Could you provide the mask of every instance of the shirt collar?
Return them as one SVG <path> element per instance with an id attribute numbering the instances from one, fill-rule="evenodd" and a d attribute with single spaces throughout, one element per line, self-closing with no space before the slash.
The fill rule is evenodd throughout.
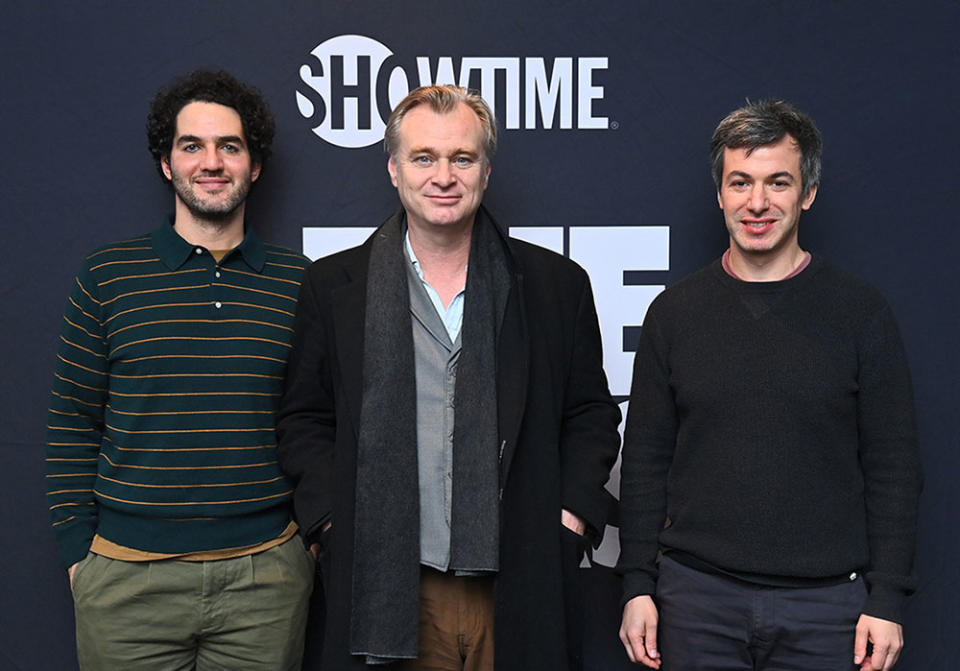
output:
<path id="1" fill-rule="evenodd" d="M 154 231 L 151 237 L 154 250 L 162 262 L 171 270 L 177 270 L 183 265 L 194 251 L 195 247 L 175 232 L 173 225 L 173 215 L 168 215 L 167 219 L 164 224 Z M 252 270 L 258 273 L 262 272 L 266 261 L 266 251 L 264 243 L 247 224 L 244 239 L 230 255 L 231 259 L 235 254 Z"/>
<path id="2" fill-rule="evenodd" d="M 423 281 L 425 281 L 423 272 L 418 259 L 413 249 L 410 239 L 409 228 L 406 228 L 404 236 L 404 245 L 410 261 L 419 278 Z"/>
<path id="3" fill-rule="evenodd" d="M 410 240 L 409 229 L 406 229 L 404 237 L 404 242 L 406 251 L 415 271 L 420 279 L 424 281 L 424 276 L 417 257 L 414 251 Z"/>

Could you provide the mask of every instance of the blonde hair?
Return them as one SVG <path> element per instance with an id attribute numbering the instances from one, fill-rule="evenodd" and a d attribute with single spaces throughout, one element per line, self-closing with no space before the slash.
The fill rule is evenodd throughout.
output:
<path id="1" fill-rule="evenodd" d="M 409 111 L 422 104 L 428 104 L 431 110 L 439 114 L 451 113 L 462 103 L 473 111 L 481 123 L 483 131 L 483 143 L 484 159 L 488 165 L 496 151 L 497 143 L 497 129 L 493 112 L 477 91 L 453 85 L 432 85 L 418 88 L 411 92 L 395 107 L 387 121 L 384 138 L 384 146 L 387 154 L 394 158 L 399 148 L 400 140 L 399 136 L 402 120 Z"/>

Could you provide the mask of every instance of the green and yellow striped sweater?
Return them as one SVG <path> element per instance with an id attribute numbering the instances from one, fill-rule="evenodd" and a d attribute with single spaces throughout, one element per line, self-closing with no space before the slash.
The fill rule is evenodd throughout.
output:
<path id="1" fill-rule="evenodd" d="M 291 486 L 279 470 L 275 454 L 274 414 L 281 393 L 301 275 L 309 261 L 299 253 L 264 243 L 249 229 L 243 242 L 218 263 L 209 252 L 180 238 L 169 221 L 151 234 L 101 248 L 86 258 L 67 301 L 48 416 L 47 478 L 49 502 L 63 565 L 68 566 L 84 558 L 95 533 L 117 544 L 146 551 L 176 553 L 249 546 L 278 536 L 289 522 Z"/>

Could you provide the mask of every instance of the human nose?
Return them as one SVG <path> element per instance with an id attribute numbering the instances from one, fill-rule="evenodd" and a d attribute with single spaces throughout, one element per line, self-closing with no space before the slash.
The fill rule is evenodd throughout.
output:
<path id="1" fill-rule="evenodd" d="M 201 164 L 203 169 L 209 171 L 219 171 L 222 166 L 222 158 L 216 147 L 205 147 L 201 159 Z"/>
<path id="2" fill-rule="evenodd" d="M 748 208 L 752 211 L 762 211 L 768 208 L 768 200 L 765 185 L 758 183 L 752 186 L 749 196 Z"/>
<path id="3" fill-rule="evenodd" d="M 436 170 L 434 174 L 434 181 L 438 184 L 445 186 L 451 185 L 455 180 L 450 161 L 446 159 L 440 159 L 437 163 Z"/>

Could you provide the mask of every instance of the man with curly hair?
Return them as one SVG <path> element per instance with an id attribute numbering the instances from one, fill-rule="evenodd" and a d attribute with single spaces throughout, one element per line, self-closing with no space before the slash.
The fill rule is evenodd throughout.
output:
<path id="1" fill-rule="evenodd" d="M 67 302 L 49 411 L 47 460 L 48 498 L 62 562 L 67 570 L 75 604 L 77 646 L 80 669 L 238 669 L 271 671 L 300 668 L 308 597 L 312 588 L 313 560 L 297 536 L 290 512 L 291 485 L 278 468 L 275 455 L 274 420 L 290 346 L 296 297 L 307 260 L 298 253 L 263 242 L 244 220 L 246 198 L 269 156 L 275 125 L 263 95 L 224 72 L 196 71 L 162 89 L 153 100 L 147 123 L 149 150 L 174 193 L 174 213 L 152 232 L 97 249 L 84 261 Z"/>

